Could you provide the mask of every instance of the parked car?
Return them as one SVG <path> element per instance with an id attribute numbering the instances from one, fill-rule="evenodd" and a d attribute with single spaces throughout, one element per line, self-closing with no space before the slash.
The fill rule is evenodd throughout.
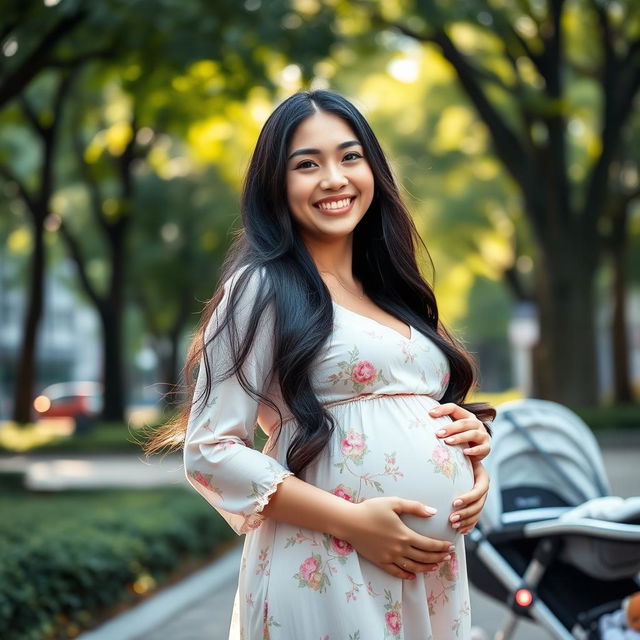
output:
<path id="1" fill-rule="evenodd" d="M 101 412 L 103 403 L 103 385 L 96 382 L 83 381 L 81 382 L 68 382 L 52 384 L 44 389 L 39 396 L 35 398 L 33 405 L 37 418 L 90 416 L 95 417 Z"/>

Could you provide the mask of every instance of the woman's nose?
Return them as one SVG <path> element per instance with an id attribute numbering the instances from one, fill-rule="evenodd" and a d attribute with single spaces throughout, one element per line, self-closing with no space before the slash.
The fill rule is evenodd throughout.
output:
<path id="1" fill-rule="evenodd" d="M 328 165 L 325 175 L 321 183 L 321 187 L 326 189 L 331 188 L 339 188 L 347 184 L 348 180 L 340 166 Z"/>

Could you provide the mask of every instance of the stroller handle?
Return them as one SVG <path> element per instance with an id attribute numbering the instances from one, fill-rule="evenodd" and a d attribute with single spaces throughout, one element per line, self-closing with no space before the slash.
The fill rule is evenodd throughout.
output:
<path id="1" fill-rule="evenodd" d="M 640 525 L 608 522 L 590 518 L 577 518 L 549 522 L 545 521 L 526 524 L 522 530 L 525 537 L 530 538 L 538 538 L 553 535 L 572 535 L 625 542 L 640 542 Z"/>

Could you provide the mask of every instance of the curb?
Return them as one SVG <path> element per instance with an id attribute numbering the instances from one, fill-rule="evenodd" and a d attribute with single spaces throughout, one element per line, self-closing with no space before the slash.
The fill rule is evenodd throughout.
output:
<path id="1" fill-rule="evenodd" d="M 229 581 L 236 577 L 242 552 L 242 545 L 239 545 L 217 559 L 207 567 L 193 574 L 175 585 L 160 592 L 143 603 L 107 622 L 98 628 L 78 636 L 77 640 L 133 640 L 156 629 L 197 600 L 202 599 L 203 594 L 217 590 Z"/>

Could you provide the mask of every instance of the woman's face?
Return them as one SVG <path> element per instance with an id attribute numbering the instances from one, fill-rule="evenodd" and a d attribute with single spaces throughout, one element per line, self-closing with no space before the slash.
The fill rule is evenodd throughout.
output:
<path id="1" fill-rule="evenodd" d="M 317 112 L 300 123 L 293 135 L 288 151 L 287 170 L 287 197 L 290 211 L 297 224 L 302 237 L 324 241 L 341 238 L 351 234 L 370 206 L 374 193 L 374 177 L 368 162 L 364 157 L 364 150 L 350 126 L 342 119 L 332 114 Z"/>

